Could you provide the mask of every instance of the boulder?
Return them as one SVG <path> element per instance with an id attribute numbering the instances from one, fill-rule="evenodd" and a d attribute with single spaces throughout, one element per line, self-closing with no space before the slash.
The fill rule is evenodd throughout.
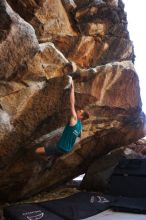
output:
<path id="1" fill-rule="evenodd" d="M 15 13 L 7 3 L 5 0 L 2 0 L 0 4 L 0 12 L 1 10 L 0 17 L 0 28 L 1 32 L 0 43 L 0 80 L 9 80 L 14 79 L 15 75 L 22 74 L 24 68 L 25 70 L 25 63 L 32 58 L 39 49 L 39 45 L 33 28 L 30 24 L 25 22 L 19 15 Z"/>
<path id="2" fill-rule="evenodd" d="M 8 0 L 10 7 L 6 1 L 2 0 L 0 4 L 0 28 L 1 32 L 0 37 L 0 131 L 0 201 L 14 201 L 26 198 L 39 192 L 57 187 L 77 176 L 86 172 L 88 168 L 93 162 L 113 149 L 130 144 L 145 136 L 145 116 L 141 108 L 142 104 L 140 95 L 139 80 L 133 64 L 134 58 L 133 45 L 129 38 L 126 16 L 123 5 L 121 1 L 74 1 L 60 0 L 50 1 L 46 0 L 40 1 L 18 1 Z M 58 158 L 48 170 L 47 164 L 47 158 L 36 155 L 35 151 L 38 146 L 42 146 L 47 143 L 51 144 L 56 143 L 61 134 L 62 128 L 68 121 L 70 116 L 69 96 L 70 90 L 64 90 L 66 83 L 66 74 L 71 74 L 74 80 L 75 86 L 76 108 L 83 108 L 88 111 L 90 115 L 89 119 L 83 122 L 83 134 L 81 139 L 77 142 L 73 151 Z M 63 73 L 64 65 L 69 62 L 77 67 L 75 72 Z"/>
<path id="3" fill-rule="evenodd" d="M 84 106 L 90 114 L 90 118 L 84 122 L 83 136 L 72 152 L 61 157 L 54 163 L 50 169 L 47 169 L 47 163 L 45 159 L 36 155 L 35 152 L 36 147 L 41 146 L 48 141 L 51 144 L 57 141 L 60 134 L 59 126 L 63 126 L 65 122 L 65 118 L 69 115 L 69 93 L 65 94 L 63 88 L 63 81 L 62 77 L 52 78 L 44 83 L 44 81 L 32 84 L 28 87 L 24 88 L 10 96 L 2 97 L 1 104 L 3 107 L 3 113 L 11 114 L 11 121 L 7 115 L 7 120 L 3 122 L 1 129 L 1 148 L 0 152 L 1 162 L 1 169 L 0 173 L 1 179 L 0 185 L 1 191 L 1 198 L 11 200 L 24 198 L 39 192 L 46 188 L 50 189 L 57 186 L 86 171 L 89 165 L 95 159 L 115 148 L 132 143 L 145 135 L 144 126 L 145 118 L 141 110 L 141 102 L 137 77 L 132 63 L 128 61 L 123 62 L 118 62 L 110 64 L 92 69 L 86 69 L 81 71 L 77 74 L 73 74 L 75 86 L 77 106 L 81 108 Z M 48 128 L 44 129 L 45 122 Z M 15 191 L 19 191 L 19 194 L 16 195 Z M 40 137 L 40 141 L 35 141 Z M 65 100 L 63 97 L 63 92 L 65 96 Z"/>
<path id="4" fill-rule="evenodd" d="M 24 0 L 23 2 L 20 0 L 14 1 L 16 0 L 8 0 L 8 2 L 17 13 L 24 19 L 32 25 L 36 31 L 36 33 L 39 39 L 41 38 L 45 39 L 52 35 L 69 35 L 73 36 L 76 35 L 76 30 L 75 32 L 71 25 L 70 23 L 68 15 L 66 12 L 65 8 L 64 8 L 61 0 L 43 0 L 39 1 L 35 0 L 34 1 L 28 0 Z"/>

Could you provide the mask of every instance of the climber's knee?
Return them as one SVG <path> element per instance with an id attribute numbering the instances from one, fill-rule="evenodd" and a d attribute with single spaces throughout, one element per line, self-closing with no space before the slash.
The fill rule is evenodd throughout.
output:
<path id="1" fill-rule="evenodd" d="M 44 147 L 40 147 L 36 149 L 35 152 L 37 154 L 45 154 L 45 151 Z"/>

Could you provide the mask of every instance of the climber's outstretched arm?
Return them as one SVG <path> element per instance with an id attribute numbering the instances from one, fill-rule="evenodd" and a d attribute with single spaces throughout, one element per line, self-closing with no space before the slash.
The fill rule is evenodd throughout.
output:
<path id="1" fill-rule="evenodd" d="M 70 110 L 71 112 L 70 125 L 73 126 L 77 123 L 77 114 L 75 108 L 75 95 L 74 88 L 74 84 L 73 79 L 71 83 L 70 98 Z"/>

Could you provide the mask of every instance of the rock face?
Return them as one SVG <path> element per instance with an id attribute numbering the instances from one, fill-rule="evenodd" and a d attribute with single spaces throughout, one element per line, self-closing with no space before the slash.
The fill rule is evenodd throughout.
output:
<path id="1" fill-rule="evenodd" d="M 136 142 L 126 146 L 116 149 L 115 149 L 102 157 L 95 160 L 89 167 L 81 183 L 80 188 L 81 189 L 91 190 L 98 191 L 104 191 L 105 193 L 109 193 L 111 176 L 112 176 L 114 169 L 120 161 L 120 160 L 124 158 L 131 159 L 144 159 L 146 154 L 146 141 L 145 139 L 141 139 Z"/>
<path id="2" fill-rule="evenodd" d="M 133 62 L 134 58 L 133 46 L 126 27 L 127 22 L 122 1 L 87 1 L 60 0 L 50 1 L 46 0 L 36 1 L 24 1 L 2 0 L 0 4 L 0 60 L 1 62 L 0 69 L 0 187 L 1 201 L 10 201 L 25 198 L 46 189 L 51 189 L 71 179 L 76 176 L 85 172 L 93 161 L 112 150 L 121 146 L 133 143 L 145 135 L 145 117 L 141 109 L 141 102 L 138 77 L 135 70 Z M 77 67 L 77 71 L 72 74 L 75 83 L 76 107 L 85 108 L 90 114 L 90 118 L 83 123 L 83 134 L 80 140 L 76 145 L 74 150 L 70 153 L 58 158 L 51 168 L 47 169 L 46 159 L 35 154 L 36 147 L 47 142 L 51 144 L 57 141 L 61 133 L 62 128 L 70 115 L 69 108 L 69 91 L 64 90 L 66 79 L 62 69 L 68 61 L 72 61 L 76 63 Z"/>
<path id="3" fill-rule="evenodd" d="M 29 1 L 25 0 L 23 2 L 20 0 L 14 1 L 16 0 L 12 0 L 8 1 L 15 11 L 20 14 L 20 16 L 32 24 L 35 29 L 37 34 L 39 38 L 44 38 L 48 37 L 53 34 L 66 35 L 76 35 L 76 33 L 71 26 L 71 24 L 69 21 L 69 19 L 61 0 L 39 0 L 41 1 L 33 0 L 35 1 L 27 0 Z"/>
<path id="4" fill-rule="evenodd" d="M 17 14 L 13 12 L 9 5 L 5 2 L 7 1 L 2 0 L 0 4 L 1 16 L 2 14 L 0 27 L 1 31 L 1 35 L 0 39 L 1 43 L 0 48 L 0 79 L 3 80 L 9 80 L 14 79 L 15 75 L 20 74 L 21 70 L 25 67 L 25 63 L 34 56 L 35 53 L 39 50 L 39 46 L 35 33 L 34 29 L 27 23 Z"/>
<path id="5" fill-rule="evenodd" d="M 115 150 L 115 149 L 109 153 L 102 157 L 94 161 L 88 169 L 85 176 L 84 177 L 80 186 L 80 188 L 84 189 L 84 188 L 89 190 L 102 191 L 107 192 L 109 188 L 110 183 L 110 179 L 115 167 L 124 156 L 124 147 L 123 149 L 122 147 Z"/>

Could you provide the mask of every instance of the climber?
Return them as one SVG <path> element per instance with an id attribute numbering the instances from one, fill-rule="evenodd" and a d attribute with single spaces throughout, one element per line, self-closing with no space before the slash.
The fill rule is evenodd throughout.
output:
<path id="1" fill-rule="evenodd" d="M 83 109 L 75 110 L 75 100 L 74 87 L 74 83 L 71 76 L 68 75 L 68 83 L 65 89 L 70 89 L 70 110 L 71 114 L 69 122 L 66 125 L 62 134 L 62 135 L 59 140 L 55 146 L 48 146 L 47 144 L 43 147 L 41 147 L 37 148 L 35 152 L 38 154 L 44 154 L 48 156 L 48 157 L 54 155 L 52 156 L 57 157 L 69 152 L 72 151 L 74 144 L 77 138 L 77 137 L 81 136 L 82 126 L 82 125 L 81 121 L 87 119 L 89 116 L 89 114 L 85 111 Z"/>

